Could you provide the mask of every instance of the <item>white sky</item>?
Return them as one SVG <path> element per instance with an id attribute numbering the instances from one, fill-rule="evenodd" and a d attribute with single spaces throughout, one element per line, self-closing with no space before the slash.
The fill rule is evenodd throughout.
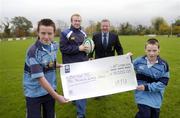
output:
<path id="1" fill-rule="evenodd" d="M 173 20 L 180 16 L 180 0 L 0 0 L 0 13 L 1 17 L 0 17 L 2 20 L 5 16 L 6 17 L 12 18 L 16 16 L 24 16 L 35 24 L 41 19 L 44 18 L 50 18 L 54 20 L 62 20 L 68 23 L 69 25 L 70 21 L 70 16 L 74 13 L 78 13 L 82 16 L 83 22 L 82 26 L 83 25 L 87 25 L 89 22 L 89 20 L 100 21 L 104 18 L 108 18 L 112 23 L 113 24 L 122 23 L 127 21 L 131 23 L 136 25 L 139 24 L 150 25 L 151 23 L 152 18 L 159 16 L 164 17 L 167 22 L 169 23 L 173 22 Z"/>

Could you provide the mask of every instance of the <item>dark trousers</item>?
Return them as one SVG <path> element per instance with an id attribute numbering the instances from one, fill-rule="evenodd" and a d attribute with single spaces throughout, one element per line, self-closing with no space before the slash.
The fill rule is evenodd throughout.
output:
<path id="1" fill-rule="evenodd" d="M 43 115 L 43 118 L 54 118 L 55 116 L 55 101 L 52 97 L 51 95 L 47 94 L 47 95 L 39 97 L 34 98 L 26 97 L 26 101 L 27 113 L 27 118 L 42 118 Z"/>
<path id="2" fill-rule="evenodd" d="M 157 108 L 153 108 L 146 105 L 138 104 L 138 108 L 139 110 L 136 115 L 135 118 L 159 118 L 160 111 L 161 110 Z"/>

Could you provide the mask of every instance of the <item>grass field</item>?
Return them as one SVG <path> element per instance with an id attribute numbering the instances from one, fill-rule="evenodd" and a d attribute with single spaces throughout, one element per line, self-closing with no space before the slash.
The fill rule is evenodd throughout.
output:
<path id="1" fill-rule="evenodd" d="M 22 81 L 23 71 L 24 62 L 26 49 L 35 41 L 29 38 L 29 40 L 11 41 L 10 42 L 6 41 L 0 42 L 0 118 L 25 118 L 25 101 L 23 93 Z M 160 41 L 161 47 L 161 57 L 168 61 L 170 68 L 170 73 L 171 77 L 168 86 L 165 91 L 163 105 L 162 105 L 160 117 L 163 118 L 180 118 L 180 38 L 173 37 L 169 38 L 165 36 L 159 36 L 156 38 Z M 127 92 L 108 96 L 100 100 L 88 99 L 87 108 L 87 118 L 133 118 L 137 110 L 134 100 L 133 91 Z M 133 58 L 144 54 L 144 44 L 148 37 L 144 36 L 123 36 L 120 37 L 123 48 L 125 53 L 129 51 L 133 52 L 134 55 Z M 56 104 L 56 110 L 57 118 L 75 118 L 75 107 L 70 103 L 63 105 Z M 62 90 L 59 77 L 59 73 L 57 71 L 58 79 L 58 92 L 62 94 Z M 61 55 L 58 51 L 58 61 L 61 62 Z"/>

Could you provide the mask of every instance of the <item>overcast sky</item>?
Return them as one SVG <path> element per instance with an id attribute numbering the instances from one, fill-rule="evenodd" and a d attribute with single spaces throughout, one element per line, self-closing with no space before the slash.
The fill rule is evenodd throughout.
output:
<path id="1" fill-rule="evenodd" d="M 70 21 L 70 16 L 74 13 L 78 13 L 82 16 L 83 22 L 82 26 L 83 25 L 87 25 L 89 21 L 89 20 L 100 21 L 104 18 L 108 18 L 112 23 L 113 24 L 121 23 L 129 21 L 132 24 L 138 25 L 136 24 L 150 25 L 152 18 L 159 16 L 164 17 L 164 19 L 169 22 L 167 23 L 173 22 L 173 20 L 180 16 L 180 0 L 0 0 L 0 6 L 1 20 L 5 17 L 14 18 L 12 17 L 19 16 L 24 16 L 35 24 L 41 19 L 44 18 L 50 18 L 54 20 L 62 20 L 68 23 L 69 25 Z"/>

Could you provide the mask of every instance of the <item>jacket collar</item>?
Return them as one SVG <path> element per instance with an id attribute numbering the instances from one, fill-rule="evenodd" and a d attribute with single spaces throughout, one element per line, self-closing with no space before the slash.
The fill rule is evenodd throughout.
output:
<path id="1" fill-rule="evenodd" d="M 36 47 L 40 49 L 41 50 L 43 50 L 42 47 L 46 47 L 45 46 L 38 38 L 35 43 Z M 53 43 L 52 41 L 51 43 Z"/>
<path id="2" fill-rule="evenodd" d="M 162 59 L 161 60 L 160 56 L 157 56 L 156 64 L 157 63 L 161 63 Z M 144 55 L 143 57 L 146 61 L 147 59 L 147 55 Z"/>
<path id="3" fill-rule="evenodd" d="M 74 32 L 77 32 L 81 30 L 81 27 L 77 29 L 78 28 L 76 28 L 71 25 L 70 29 Z"/>

